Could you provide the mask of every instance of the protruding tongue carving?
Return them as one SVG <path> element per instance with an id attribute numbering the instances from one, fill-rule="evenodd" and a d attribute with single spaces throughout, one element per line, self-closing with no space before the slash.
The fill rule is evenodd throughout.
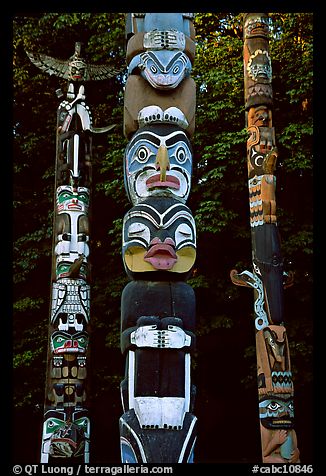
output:
<path id="1" fill-rule="evenodd" d="M 162 244 L 161 240 L 158 238 L 154 238 L 150 244 L 151 246 L 148 252 L 144 255 L 144 260 L 150 263 L 155 269 L 162 270 L 170 270 L 174 265 L 177 261 L 177 256 L 175 252 L 175 245 L 174 241 L 170 238 L 166 238 Z"/>

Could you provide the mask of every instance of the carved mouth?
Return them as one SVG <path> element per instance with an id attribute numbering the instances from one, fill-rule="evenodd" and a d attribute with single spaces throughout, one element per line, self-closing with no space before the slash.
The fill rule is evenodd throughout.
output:
<path id="1" fill-rule="evenodd" d="M 85 349 L 79 347 L 77 342 L 68 342 L 64 344 L 64 346 L 59 348 L 54 351 L 55 354 L 64 353 L 73 353 L 77 352 L 81 353 L 85 353 Z"/>
<path id="2" fill-rule="evenodd" d="M 159 84 L 161 88 L 172 88 L 176 87 L 183 77 L 180 75 L 176 77 L 175 75 L 167 74 L 163 74 L 151 75 L 147 70 L 147 76 L 150 82 L 154 84 Z"/>
<path id="3" fill-rule="evenodd" d="M 272 423 L 274 425 L 284 425 L 293 423 L 291 421 L 287 419 L 282 419 L 284 420 L 273 420 Z"/>
<path id="4" fill-rule="evenodd" d="M 74 203 L 70 203 L 72 204 L 68 204 L 67 207 L 70 210 L 82 210 L 82 206 L 78 204 Z"/>
<path id="5" fill-rule="evenodd" d="M 73 440 L 70 438 L 59 437 L 57 438 L 52 438 L 51 443 L 53 444 L 62 443 L 66 443 L 73 447 L 73 448 L 77 448 L 77 443 Z"/>
<path id="6" fill-rule="evenodd" d="M 146 182 L 146 186 L 148 189 L 158 187 L 166 187 L 173 188 L 178 190 L 180 187 L 180 182 L 178 178 L 174 176 L 166 174 L 166 180 L 161 182 L 160 178 L 160 174 L 155 174 L 147 179 Z"/>
<path id="7" fill-rule="evenodd" d="M 169 244 L 164 243 L 160 243 L 152 246 L 148 252 L 144 255 L 144 260 L 150 263 L 155 269 L 164 270 L 170 270 L 174 265 L 177 261 L 177 256 L 173 247 Z"/>
<path id="8" fill-rule="evenodd" d="M 262 425 L 266 428 L 273 429 L 279 429 L 277 428 L 284 429 L 289 429 L 293 427 L 293 422 L 289 419 L 283 418 L 285 419 L 272 419 L 267 418 L 265 419 L 261 419 L 261 421 Z"/>
<path id="9" fill-rule="evenodd" d="M 77 348 L 70 347 L 66 347 L 64 348 L 57 349 L 53 352 L 56 354 L 63 353 L 72 353 L 77 352 L 81 353 L 81 349 Z"/>

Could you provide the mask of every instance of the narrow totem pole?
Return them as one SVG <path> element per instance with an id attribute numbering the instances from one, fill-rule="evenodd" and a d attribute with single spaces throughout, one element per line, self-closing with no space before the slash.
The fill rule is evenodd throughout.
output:
<path id="1" fill-rule="evenodd" d="M 196 417 L 192 414 L 194 402 L 195 388 L 191 379 L 191 355 L 195 346 L 195 297 L 193 289 L 186 283 L 195 261 L 196 253 L 196 230 L 193 216 L 186 204 L 191 188 L 192 158 L 191 139 L 194 133 L 196 93 L 194 80 L 190 76 L 195 54 L 195 34 L 192 13 L 127 13 L 126 18 L 126 54 L 128 73 L 124 99 L 124 135 L 129 141 L 125 151 L 124 164 L 125 188 L 132 207 L 124 216 L 122 253 L 125 270 L 131 281 L 124 288 L 121 299 L 121 350 L 126 360 L 125 378 L 121 383 L 123 414 L 120 419 L 121 462 L 138 463 L 193 462 L 193 452 L 196 436 Z"/>
<path id="2" fill-rule="evenodd" d="M 93 128 L 90 111 L 85 101 L 84 81 L 108 78 L 120 72 L 106 66 L 88 65 L 81 57 L 81 43 L 75 43 L 75 54 L 66 62 L 43 55 L 27 54 L 32 62 L 45 72 L 59 76 L 68 80 L 67 98 L 60 103 L 57 113 L 57 135 L 55 171 L 55 183 L 51 293 L 44 415 L 41 449 L 41 463 L 59 463 L 57 459 L 89 463 L 90 432 L 88 371 L 90 319 L 90 264 L 89 259 L 91 178 L 92 146 L 92 133 L 109 131 L 113 127 Z M 62 90 L 57 90 L 58 97 L 62 97 Z"/>
<path id="3" fill-rule="evenodd" d="M 274 128 L 272 124 L 272 109 L 273 105 L 271 60 L 269 53 L 269 16 L 265 13 L 246 13 L 243 20 L 244 40 L 244 85 L 246 120 L 246 125 L 249 136 L 247 143 L 247 161 L 253 270 L 239 273 L 235 270 L 231 270 L 231 278 L 234 284 L 254 288 L 254 296 L 258 392 L 262 458 L 264 463 L 292 463 L 299 462 L 299 453 L 294 427 L 293 390 L 289 348 L 284 320 L 283 291 L 284 287 L 291 285 L 291 275 L 284 272 L 279 233 L 277 226 L 275 192 L 276 181 L 275 172 L 277 156 Z"/>

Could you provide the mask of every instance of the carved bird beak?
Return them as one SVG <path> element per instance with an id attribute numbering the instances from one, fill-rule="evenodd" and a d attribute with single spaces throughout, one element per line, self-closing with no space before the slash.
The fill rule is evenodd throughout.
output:
<path id="1" fill-rule="evenodd" d="M 160 181 L 162 182 L 166 181 L 166 171 L 170 169 L 170 165 L 168 153 L 166 146 L 162 145 L 160 145 L 156 156 L 156 160 L 155 165 L 157 170 L 160 170 Z"/>

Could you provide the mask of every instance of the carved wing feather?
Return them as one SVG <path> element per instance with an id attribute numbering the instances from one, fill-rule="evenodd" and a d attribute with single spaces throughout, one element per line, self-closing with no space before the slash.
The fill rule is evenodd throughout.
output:
<path id="1" fill-rule="evenodd" d="M 69 66 L 69 62 L 61 60 L 42 54 L 34 54 L 27 51 L 27 54 L 33 64 L 39 68 L 43 71 L 51 75 L 55 75 L 63 78 L 68 80 Z"/>
<path id="2" fill-rule="evenodd" d="M 93 65 L 91 64 L 87 66 L 87 67 L 89 75 L 89 79 L 92 80 L 102 80 L 107 79 L 113 77 L 117 75 L 123 71 L 123 68 L 118 69 L 110 66 L 102 65 Z"/>

